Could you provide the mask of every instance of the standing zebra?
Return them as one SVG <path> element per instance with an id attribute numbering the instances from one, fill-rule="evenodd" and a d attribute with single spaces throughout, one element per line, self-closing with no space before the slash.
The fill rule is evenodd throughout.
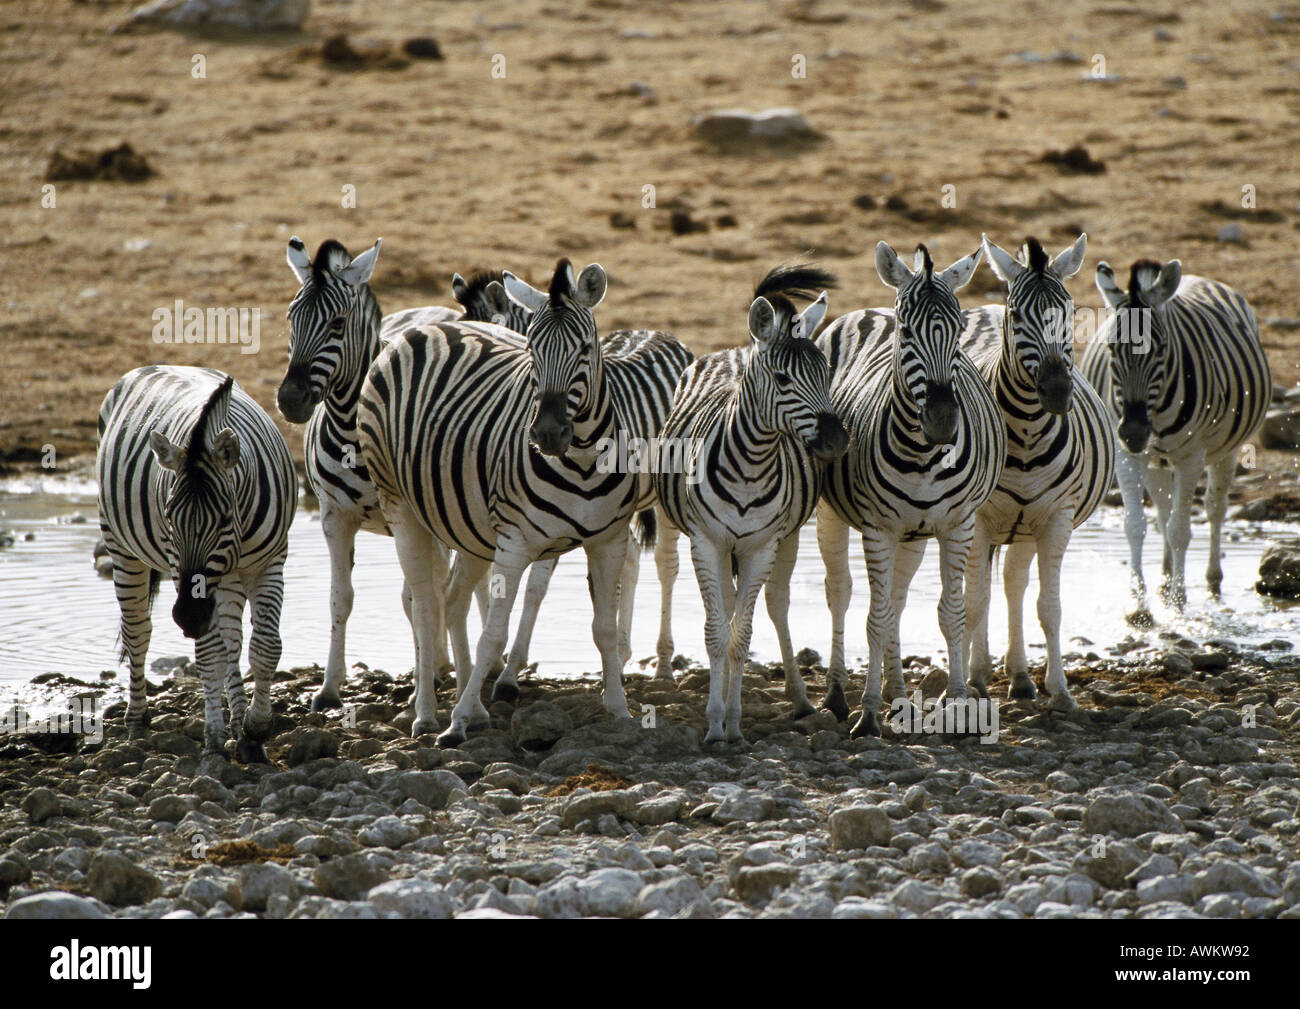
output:
<path id="1" fill-rule="evenodd" d="M 461 553 L 445 601 L 457 667 L 458 700 L 438 744 L 451 747 L 464 740 L 468 729 L 488 720 L 480 690 L 489 666 L 505 645 L 510 610 L 524 569 L 539 558 L 551 558 L 580 545 L 586 550 L 594 609 L 593 636 L 602 658 L 606 709 L 618 717 L 628 717 L 617 637 L 618 586 L 627 551 L 627 526 L 649 483 L 640 475 L 598 465 L 606 446 L 633 429 L 607 376 L 621 368 L 652 382 L 657 372 L 684 369 L 690 355 L 675 339 L 663 333 L 641 333 L 620 360 L 605 360 L 592 313 L 607 290 L 602 267 L 592 263 L 577 278 L 568 259 L 561 259 L 546 293 L 504 274 L 506 293 L 532 311 L 525 350 L 503 327 L 479 323 L 440 323 L 409 330 L 380 352 L 363 385 L 357 418 L 361 446 L 413 594 L 416 632 L 419 641 L 415 736 L 436 729 L 436 704 L 426 643 L 438 634 L 436 599 L 444 592 L 438 540 Z M 493 574 L 488 614 L 469 677 L 469 648 L 464 619 L 472 590 L 491 565 Z"/>
<path id="2" fill-rule="evenodd" d="M 821 490 L 823 463 L 844 454 L 848 436 L 828 402 L 829 372 L 825 355 L 811 339 L 829 305 L 825 289 L 801 314 L 787 295 L 810 298 L 812 290 L 835 286 L 835 277 L 823 270 L 804 266 L 784 266 L 771 270 L 757 286 L 748 315 L 752 346 L 711 354 L 693 363 L 681 377 L 663 434 L 663 452 L 656 483 L 668 520 L 690 536 L 692 558 L 706 612 L 706 642 L 710 663 L 707 743 L 744 743 L 740 727 L 742 675 L 749 649 L 754 605 L 780 552 L 794 554 L 799 529 L 811 515 Z M 799 710 L 808 709 L 802 682 L 790 680 L 793 662 L 787 663 L 787 694 Z"/>
<path id="3" fill-rule="evenodd" d="M 122 658 L 130 663 L 130 690 L 126 719 L 129 735 L 140 736 L 149 723 L 144 666 L 151 634 L 151 610 L 163 573 L 169 573 L 178 591 L 171 615 L 186 637 L 193 638 L 205 696 L 205 745 L 208 752 L 223 753 L 227 734 L 222 717 L 223 679 L 239 761 L 266 761 L 263 743 L 271 728 L 270 683 L 281 653 L 279 627 L 288 532 L 296 506 L 297 480 L 287 445 L 271 419 L 230 377 L 214 370 L 189 367 L 147 366 L 128 373 L 107 393 L 99 414 L 98 478 L 100 527 L 114 570 L 114 586 L 121 614 Z M 240 671 L 244 601 L 252 606 L 252 632 L 249 651 L 254 683 L 252 706 L 248 704 Z"/>
<path id="4" fill-rule="evenodd" d="M 817 522 L 819 544 L 826 569 L 826 594 L 832 617 L 832 641 L 825 706 L 842 720 L 849 712 L 845 698 L 844 625 L 851 589 L 847 559 L 849 526 L 861 531 L 870 584 L 869 673 L 853 735 L 880 735 L 877 712 L 882 700 L 882 669 L 888 665 L 891 700 L 905 695 L 899 652 L 899 615 L 929 536 L 939 539 L 942 591 L 937 615 L 949 652 L 948 699 L 965 697 L 963 575 L 974 531 L 975 515 L 996 487 L 1006 450 L 1005 427 L 992 394 L 958 344 L 963 318 L 955 292 L 968 282 L 978 264 L 980 249 L 937 274 L 926 246 L 918 246 L 912 272 L 884 241 L 876 249 L 876 268 L 883 283 L 897 291 L 894 311 L 863 309 L 838 318 L 817 340 L 831 364 L 831 407 L 844 421 L 851 441 L 847 454 L 829 465 Z"/>
<path id="5" fill-rule="evenodd" d="M 671 630 L 672 593 L 678 570 L 678 531 L 666 523 L 657 521 L 652 511 L 643 510 L 638 517 L 641 536 L 630 535 L 628 553 L 620 582 L 618 623 L 620 652 L 625 663 L 631 654 L 630 635 L 635 588 L 638 580 L 641 548 L 653 542 L 661 594 L 661 607 L 655 678 L 672 681 L 673 640 Z M 610 370 L 611 394 L 631 421 L 634 437 L 646 442 L 657 437 L 668 414 L 677 377 L 692 357 L 683 347 L 686 357 L 668 370 L 652 373 L 648 383 L 642 373 L 620 368 Z M 468 282 L 457 273 L 452 281 L 456 300 L 465 307 L 465 321 L 491 321 L 521 334 L 526 332 L 533 311 L 506 295 L 502 271 L 474 273 Z M 532 632 L 558 558 L 535 562 L 530 569 L 520 618 L 504 669 L 494 687 L 493 697 L 512 700 L 518 695 L 517 676 L 527 664 Z M 644 335 L 641 331 L 616 331 L 601 338 L 602 356 L 612 361 L 635 351 Z M 654 494 L 647 476 L 645 496 Z"/>
<path id="6" fill-rule="evenodd" d="M 1063 282 L 1080 270 L 1086 247 L 1086 234 L 1051 261 L 1036 238 L 1027 239 L 1019 261 L 984 236 L 982 242 L 992 270 L 1008 286 L 1006 308 L 992 304 L 968 311 L 961 344 L 991 388 L 1002 413 L 1007 435 L 1007 455 L 994 493 L 978 511 L 965 577 L 966 616 L 965 637 L 970 685 L 985 698 L 991 665 L 988 648 L 988 610 L 992 556 L 996 547 L 1008 545 L 1004 574 L 1008 611 L 1008 643 L 1005 669 L 1011 680 L 1009 697 L 1032 698 L 1037 695 L 1028 671 L 1023 632 L 1023 602 L 1031 562 L 1037 552 L 1039 580 L 1038 614 L 1048 645 L 1045 684 L 1053 709 L 1075 708 L 1064 674 L 1060 642 L 1060 569 L 1072 532 L 1097 508 L 1113 477 L 1115 452 L 1113 432 L 1103 402 L 1073 366 L 1072 324 L 1075 304 Z"/>
<path id="7" fill-rule="evenodd" d="M 330 555 L 330 644 L 322 688 L 311 701 L 314 712 L 341 706 L 340 689 L 346 677 L 346 628 L 353 604 L 352 572 L 356 534 L 361 529 L 383 534 L 387 531 L 370 476 L 357 454 L 356 403 L 368 368 L 384 343 L 414 324 L 457 318 L 457 312 L 440 306 L 404 311 L 381 320 L 380 306 L 368 283 L 378 256 L 381 240 L 355 258 L 336 240 L 326 240 L 311 259 L 302 240 L 295 236 L 288 242 L 287 262 L 302 286 L 289 307 L 289 366 L 276 396 L 280 411 L 291 423 L 305 423 L 305 464 L 308 483 L 319 500 L 321 525 Z M 432 643 L 438 670 L 449 668 L 445 640 Z M 410 590 L 403 586 L 403 605 L 410 619 Z"/>
<path id="8" fill-rule="evenodd" d="M 1164 264 L 1143 259 L 1132 266 L 1127 291 L 1120 288 L 1109 264 L 1098 264 L 1095 282 L 1113 313 L 1083 354 L 1082 365 L 1087 377 L 1110 407 L 1120 441 L 1116 470 L 1123 500 L 1137 610 L 1130 619 L 1148 623 L 1141 555 L 1146 523 L 1143 507 L 1144 485 L 1156 503 L 1158 528 L 1164 540 L 1162 597 L 1179 609 L 1185 602 L 1185 555 L 1190 539 L 1190 513 L 1195 487 L 1202 472 L 1209 468 L 1205 500 L 1211 535 L 1207 580 L 1211 593 L 1217 595 L 1223 578 L 1220 564 L 1221 532 L 1238 449 L 1262 423 L 1271 393 L 1270 372 L 1252 309 L 1241 295 L 1220 282 L 1182 273 L 1178 259 Z"/>

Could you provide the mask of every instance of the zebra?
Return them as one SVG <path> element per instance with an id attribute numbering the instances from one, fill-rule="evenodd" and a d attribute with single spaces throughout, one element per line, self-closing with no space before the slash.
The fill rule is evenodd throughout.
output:
<path id="1" fill-rule="evenodd" d="M 1005 666 L 1010 680 L 1009 697 L 1032 699 L 1037 693 L 1028 672 L 1023 631 L 1023 603 L 1031 560 L 1038 554 L 1039 593 L 1038 614 L 1048 645 L 1045 684 L 1051 708 L 1074 709 L 1063 670 L 1060 641 L 1060 569 L 1072 532 L 1097 509 L 1114 476 L 1115 441 L 1104 403 L 1073 365 L 1074 301 L 1063 283 L 1081 269 L 1087 238 L 1082 235 L 1052 260 L 1035 238 L 1027 238 L 1019 260 L 982 235 L 982 246 L 994 274 L 1007 285 L 1006 306 L 988 305 L 966 311 L 961 345 L 992 390 L 1006 427 L 1007 454 L 995 491 L 978 512 L 965 577 L 965 649 L 971 686 L 984 698 L 991 669 L 987 637 L 991 563 L 995 549 L 1007 545 L 1004 579 L 1008 610 L 1008 645 Z"/>
<path id="2" fill-rule="evenodd" d="M 436 701 L 425 643 L 441 631 L 435 621 L 444 580 L 437 540 L 460 552 L 446 596 L 446 617 L 453 636 L 458 695 L 449 726 L 437 737 L 439 746 L 458 746 L 470 729 L 488 720 L 480 690 L 489 665 L 504 648 L 509 615 L 524 567 L 582 545 L 586 553 L 595 617 L 592 628 L 604 672 L 604 706 L 615 717 L 629 717 L 622 681 L 616 617 L 620 571 L 625 564 L 628 522 L 644 500 L 648 477 L 599 464 L 608 444 L 634 428 L 607 375 L 620 369 L 639 374 L 648 382 L 656 371 L 686 368 L 690 354 L 671 335 L 640 332 L 621 358 L 606 360 L 592 312 L 606 294 L 606 272 L 594 262 L 576 276 L 570 260 L 561 258 L 545 293 L 504 272 L 506 294 L 532 311 L 525 350 L 506 329 L 489 323 L 445 322 L 408 330 L 380 353 L 363 384 L 358 411 L 359 441 L 413 594 L 419 651 L 414 736 L 436 730 Z M 489 611 L 471 668 L 464 618 L 472 590 L 491 566 Z"/>
<path id="3" fill-rule="evenodd" d="M 847 562 L 849 526 L 861 531 L 870 584 L 869 671 L 853 736 L 881 734 L 877 713 L 882 700 L 882 668 L 889 667 L 891 699 L 903 697 L 905 688 L 899 656 L 899 613 L 929 537 L 939 539 L 942 591 L 937 615 L 949 652 L 948 699 L 965 698 L 963 575 L 974 532 L 976 512 L 995 490 L 1006 452 L 1005 426 L 989 388 L 958 345 L 963 316 L 954 292 L 970 281 L 982 249 L 936 274 L 929 250 L 920 244 L 910 270 L 887 243 L 878 243 L 875 264 L 882 282 L 897 290 L 895 309 L 862 309 L 836 319 L 817 339 L 831 368 L 831 406 L 849 431 L 850 450 L 827 467 L 825 489 L 817 510 L 817 534 L 826 572 L 826 595 L 832 618 L 832 640 L 825 705 L 841 721 L 850 714 L 845 698 L 844 623 L 852 587 Z M 788 584 L 788 567 L 779 572 Z"/>
<path id="4" fill-rule="evenodd" d="M 1162 598 L 1180 610 L 1187 600 L 1184 574 L 1193 494 L 1201 473 L 1208 470 L 1205 500 L 1211 539 L 1206 577 L 1211 594 L 1217 596 L 1221 585 L 1221 531 L 1239 448 L 1261 425 L 1271 394 L 1270 372 L 1252 309 L 1242 295 L 1220 282 L 1184 273 L 1177 259 L 1164 263 L 1142 259 L 1131 266 L 1127 290 L 1121 289 L 1109 264 L 1098 263 L 1095 282 L 1112 313 L 1084 352 L 1081 364 L 1088 379 L 1109 405 L 1120 443 L 1116 466 L 1131 557 L 1131 588 L 1137 605 L 1129 620 L 1149 625 L 1141 557 L 1146 525 L 1142 489 L 1149 489 L 1157 507 L 1157 525 L 1164 541 Z"/>
<path id="5" fill-rule="evenodd" d="M 705 744 L 741 744 L 741 681 L 749 647 L 754 605 L 780 554 L 794 555 L 800 526 L 811 516 L 821 491 L 823 463 L 844 454 L 849 439 L 828 398 L 830 375 L 825 355 L 811 339 L 829 307 L 826 289 L 836 285 L 832 274 L 811 266 L 778 266 L 758 283 L 747 319 L 752 345 L 707 355 L 694 362 L 680 378 L 663 435 L 656 485 L 667 518 L 690 537 L 691 554 L 705 610 L 710 679 Z M 793 659 L 786 654 L 787 693 L 799 712 L 811 713 L 801 681 L 792 681 Z M 789 296 L 809 298 L 816 288 L 824 289 L 801 314 Z M 768 609 L 778 605 L 769 586 Z"/>
<path id="6" fill-rule="evenodd" d="M 368 472 L 357 454 L 356 417 L 357 398 L 368 368 L 384 343 L 414 324 L 458 318 L 459 312 L 439 306 L 404 311 L 384 318 L 369 282 L 376 264 L 382 239 L 353 259 L 344 245 L 332 239 L 323 242 L 312 259 L 300 237 L 292 236 L 287 247 L 287 262 L 301 285 L 287 312 L 290 325 L 288 368 L 276 394 L 280 413 L 292 423 L 305 423 L 305 466 L 308 483 L 319 501 L 321 526 L 330 556 L 330 643 L 322 686 L 311 702 L 313 712 L 341 707 L 340 689 L 346 677 L 346 628 L 353 604 L 352 572 L 356 534 L 362 529 L 386 535 L 387 531 Z M 433 644 L 438 670 L 450 668 L 444 641 Z M 403 607 L 410 618 L 410 590 L 403 586 Z"/>
<path id="7" fill-rule="evenodd" d="M 170 574 L 178 593 L 171 615 L 185 636 L 193 639 L 205 697 L 205 749 L 222 754 L 228 734 L 222 720 L 223 681 L 239 761 L 266 761 L 264 742 L 271 730 L 270 684 L 282 651 L 279 629 L 288 534 L 296 506 L 297 478 L 286 442 L 267 414 L 230 377 L 210 368 L 152 365 L 126 373 L 108 392 L 100 409 L 97 463 L 100 527 L 114 569 L 114 587 L 120 611 L 121 660 L 131 665 L 126 723 L 130 737 L 141 737 L 149 724 L 144 665 L 152 631 L 150 612 L 164 573 Z M 240 672 L 244 602 L 251 603 L 252 629 L 249 651 L 255 690 L 250 707 Z"/>
<path id="8" fill-rule="evenodd" d="M 671 629 L 672 594 L 678 572 L 678 530 L 656 518 L 656 511 L 642 510 L 637 517 L 639 533 L 629 537 L 628 554 L 620 583 L 618 623 L 620 652 L 625 664 L 631 653 L 630 634 L 635 587 L 639 576 L 639 551 L 654 546 L 661 598 L 655 679 L 672 681 L 674 645 Z M 644 449 L 656 438 L 667 416 L 679 367 L 650 375 L 659 381 L 643 382 L 641 374 L 618 368 L 610 372 L 611 394 L 625 405 Z M 478 271 L 467 282 L 458 272 L 453 278 L 454 297 L 465 308 L 464 320 L 491 321 L 523 335 L 533 312 L 525 306 L 507 297 L 502 271 Z M 536 561 L 530 569 L 521 615 L 505 666 L 494 687 L 494 697 L 513 701 L 518 695 L 517 676 L 528 663 L 528 652 L 540 605 L 547 591 L 558 558 Z M 616 331 L 601 337 L 602 355 L 614 360 L 635 349 L 640 338 L 639 331 Z M 688 351 L 682 367 L 694 357 Z"/>

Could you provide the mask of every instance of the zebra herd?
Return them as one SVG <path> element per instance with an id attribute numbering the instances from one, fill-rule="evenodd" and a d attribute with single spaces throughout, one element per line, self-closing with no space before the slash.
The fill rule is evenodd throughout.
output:
<path id="1" fill-rule="evenodd" d="M 929 539 L 938 540 L 942 591 L 937 615 L 950 660 L 946 700 L 988 695 L 987 617 L 992 561 L 1005 546 L 1010 696 L 1034 698 L 1025 655 L 1022 610 L 1030 563 L 1037 555 L 1049 707 L 1073 708 L 1060 657 L 1061 565 L 1072 531 L 1093 512 L 1118 473 L 1139 616 L 1146 615 L 1141 562 L 1144 490 L 1154 499 L 1164 546 L 1164 598 L 1180 607 L 1195 482 L 1208 467 L 1206 502 L 1212 537 L 1208 584 L 1218 592 L 1220 527 L 1238 448 L 1261 423 L 1271 387 L 1252 309 L 1226 285 L 1182 274 L 1179 261 L 1135 263 L 1126 289 L 1103 262 L 1096 283 L 1113 313 L 1074 369 L 1074 302 L 1065 284 L 1083 265 L 1086 235 L 1053 258 L 1032 237 L 1015 256 L 983 237 L 980 248 L 940 271 L 923 244 L 909 266 L 883 241 L 876 248 L 877 275 L 897 293 L 893 307 L 854 310 L 821 328 L 837 278 L 816 266 L 777 266 L 757 284 L 748 313 L 749 341 L 696 359 L 673 335 L 648 329 L 599 334 L 594 313 L 606 295 L 606 271 L 560 259 L 544 291 L 503 270 L 452 278 L 459 311 L 434 305 L 383 316 L 370 284 L 381 242 L 353 258 L 338 241 L 324 241 L 313 258 L 295 236 L 286 257 L 301 287 L 289 306 L 289 364 L 276 399 L 285 419 L 305 425 L 307 479 L 318 500 L 331 566 L 329 654 L 314 711 L 341 705 L 355 535 L 361 528 L 392 535 L 415 649 L 414 736 L 437 731 L 439 677 L 454 671 L 457 697 L 437 744 L 454 747 L 488 720 L 482 685 L 495 672 L 493 700 L 515 700 L 537 612 L 558 556 L 580 546 L 586 552 L 606 710 L 629 717 L 622 679 L 640 551 L 653 543 L 662 594 L 656 677 L 673 678 L 671 613 L 680 533 L 686 533 L 705 612 L 710 679 L 705 746 L 741 744 L 741 681 L 760 589 L 780 641 L 786 695 L 798 717 L 812 712 L 788 630 L 789 587 L 801 527 L 815 512 L 832 632 L 825 708 L 846 720 L 845 617 L 850 597 L 849 528 L 860 532 L 869 575 L 868 674 L 853 735 L 879 734 L 882 701 L 906 702 L 899 648 L 899 616 Z M 289 528 L 298 487 L 286 443 L 270 418 L 231 378 L 211 369 L 151 365 L 131 371 L 112 387 L 99 413 L 99 512 L 121 614 L 122 652 L 131 674 L 126 723 L 132 736 L 148 728 L 144 673 L 152 603 L 164 574 L 177 586 L 173 618 L 195 647 L 204 688 L 206 750 L 225 753 L 224 692 L 238 760 L 264 760 Z M 962 310 L 957 297 L 984 256 L 1007 289 L 1005 304 Z M 253 698 L 248 704 L 240 669 L 242 612 L 251 603 Z M 634 443 L 650 465 L 610 465 L 610 444 Z M 523 614 L 507 658 L 510 613 L 527 569 Z M 471 655 L 466 618 L 476 595 L 484 628 Z"/>

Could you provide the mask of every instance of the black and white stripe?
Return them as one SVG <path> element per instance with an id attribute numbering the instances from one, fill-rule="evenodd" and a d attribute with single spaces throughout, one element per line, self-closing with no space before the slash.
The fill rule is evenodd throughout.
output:
<path id="1" fill-rule="evenodd" d="M 831 365 L 831 408 L 843 419 L 851 440 L 847 454 L 829 465 L 817 522 L 833 631 L 826 707 L 845 719 L 844 623 L 851 590 L 847 559 L 849 527 L 861 531 L 870 584 L 869 673 L 854 734 L 880 734 L 877 712 L 882 700 L 882 668 L 888 667 L 891 699 L 905 694 L 898 647 L 898 617 L 929 537 L 939 540 L 942 590 L 938 612 L 949 655 L 948 698 L 965 696 L 963 573 L 974 532 L 975 514 L 996 487 L 1006 450 L 1005 427 L 993 396 L 968 357 L 957 347 L 964 320 L 954 292 L 969 280 L 979 260 L 979 251 L 936 273 L 928 249 L 918 247 L 913 273 L 883 241 L 877 247 L 876 266 L 883 283 L 898 290 L 894 311 L 863 309 L 837 319 L 818 339 Z"/>
<path id="2" fill-rule="evenodd" d="M 381 244 L 380 240 L 354 259 L 338 241 L 326 240 L 311 259 L 302 241 L 295 236 L 288 242 L 287 261 L 302 286 L 289 306 L 289 366 L 276 396 L 281 413 L 292 423 L 305 423 L 305 464 L 308 484 L 319 500 L 321 525 L 330 555 L 330 642 L 323 684 L 312 703 L 313 711 L 340 706 L 340 689 L 346 677 L 346 628 L 353 604 L 352 569 L 356 534 L 362 529 L 386 535 L 387 530 L 370 477 L 357 452 L 356 404 L 365 374 L 384 343 L 414 325 L 457 318 L 455 310 L 436 306 L 406 310 L 381 318 L 380 306 L 369 285 Z M 445 640 L 435 644 L 438 670 L 449 669 Z M 409 619 L 411 594 L 404 585 L 402 599 Z"/>
<path id="3" fill-rule="evenodd" d="M 1142 499 L 1144 485 L 1157 505 L 1157 525 L 1164 541 L 1162 597 L 1178 608 L 1185 604 L 1185 557 L 1190 538 L 1190 515 L 1195 487 L 1202 472 L 1208 470 L 1205 504 L 1211 535 L 1207 580 L 1211 593 L 1217 595 L 1222 578 L 1220 559 L 1222 525 L 1239 447 L 1257 430 L 1264 417 L 1271 391 L 1270 373 L 1253 311 L 1241 295 L 1223 283 L 1183 273 L 1178 259 L 1164 264 L 1141 260 L 1131 267 L 1127 290 L 1121 289 L 1108 263 L 1097 265 L 1096 284 L 1113 313 L 1084 352 L 1082 369 L 1111 410 L 1119 441 L 1116 469 L 1123 499 L 1138 619 L 1148 620 L 1141 556 L 1146 523 Z"/>
<path id="4" fill-rule="evenodd" d="M 1052 708 L 1074 708 L 1063 670 L 1060 640 L 1060 570 L 1072 532 L 1098 507 L 1114 476 L 1115 439 L 1104 404 L 1073 364 L 1074 301 L 1063 283 L 1081 268 L 1086 247 L 1086 235 L 1051 260 L 1036 239 L 1028 238 L 1018 260 L 984 236 L 982 242 L 992 270 L 1008 286 L 1006 306 L 988 305 L 967 311 L 961 345 L 992 389 L 1006 426 L 1007 454 L 995 491 L 978 511 L 966 572 L 966 652 L 971 686 L 986 698 L 991 665 L 988 647 L 988 609 L 992 558 L 997 547 L 1008 546 L 1003 574 L 1008 610 L 1008 645 L 1005 668 L 1010 680 L 1009 697 L 1034 698 L 1036 691 L 1028 672 L 1023 626 L 1023 601 L 1033 557 L 1038 554 L 1039 595 L 1037 609 L 1048 647 L 1045 683 Z"/>
<path id="5" fill-rule="evenodd" d="M 800 314 L 788 296 L 811 297 L 814 290 L 835 286 L 832 274 L 808 266 L 788 266 L 775 268 L 758 284 L 749 313 L 750 346 L 709 355 L 696 361 L 681 377 L 664 433 L 657 487 L 667 519 L 689 535 L 695 572 L 706 611 L 706 641 L 710 663 L 707 743 L 741 743 L 741 686 L 758 592 L 768 583 L 768 606 L 778 627 L 785 625 L 789 581 L 774 588 L 768 581 L 780 552 L 786 565 L 793 565 L 799 527 L 811 516 L 821 491 L 823 463 L 844 454 L 848 438 L 828 399 L 830 377 L 825 355 L 811 339 L 828 308 L 825 290 Z M 786 654 L 787 693 L 800 716 L 811 712 L 791 654 Z M 787 626 L 781 648 L 789 652 Z"/>
<path id="6" fill-rule="evenodd" d="M 279 626 L 288 532 L 296 506 L 297 480 L 286 443 L 271 419 L 231 378 L 215 370 L 187 367 L 147 366 L 128 373 L 109 391 L 100 410 L 98 466 L 100 527 L 114 566 L 114 584 L 121 614 L 122 659 L 130 664 L 128 732 L 138 736 L 148 724 L 144 666 L 152 628 L 150 610 L 162 576 L 169 575 L 178 589 L 172 617 L 187 637 L 194 638 L 205 698 L 205 742 L 208 752 L 223 752 L 227 736 L 222 714 L 223 684 L 239 760 L 266 760 L 262 744 L 271 728 L 270 683 L 281 653 Z M 255 693 L 250 707 L 240 673 L 244 601 L 252 606 L 250 654 Z"/>
<path id="7" fill-rule="evenodd" d="M 488 716 L 479 693 L 488 668 L 505 644 L 509 613 L 525 567 L 582 545 L 587 555 L 595 617 L 593 632 L 604 670 L 606 708 L 617 716 L 628 716 L 617 637 L 618 586 L 627 551 L 627 523 L 643 498 L 646 477 L 599 466 L 602 450 L 632 423 L 616 400 L 607 374 L 620 368 L 647 371 L 690 358 L 673 337 L 660 333 L 642 334 L 634 353 L 621 360 L 605 360 L 592 312 L 606 293 L 605 272 L 594 263 L 576 277 L 567 259 L 559 261 L 548 292 L 537 291 L 507 273 L 504 286 L 510 297 L 532 310 L 525 350 L 502 326 L 452 321 L 409 330 L 380 353 L 363 386 L 358 415 L 360 443 L 413 594 L 416 634 L 420 641 L 415 736 L 436 728 L 436 703 L 424 643 L 442 632 L 437 621 L 442 584 L 435 541 L 461 552 L 446 598 L 446 623 L 451 627 L 460 694 L 448 728 L 438 737 L 442 745 L 455 745 Z M 469 649 L 464 619 L 472 589 L 492 565 L 488 616 L 468 681 Z"/>

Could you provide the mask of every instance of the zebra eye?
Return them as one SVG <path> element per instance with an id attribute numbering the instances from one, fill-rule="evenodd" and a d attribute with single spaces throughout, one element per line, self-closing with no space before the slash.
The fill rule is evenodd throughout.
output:
<path id="1" fill-rule="evenodd" d="M 783 372 L 773 372 L 773 377 L 779 387 L 784 389 L 789 387 L 791 383 L 789 375 Z"/>

